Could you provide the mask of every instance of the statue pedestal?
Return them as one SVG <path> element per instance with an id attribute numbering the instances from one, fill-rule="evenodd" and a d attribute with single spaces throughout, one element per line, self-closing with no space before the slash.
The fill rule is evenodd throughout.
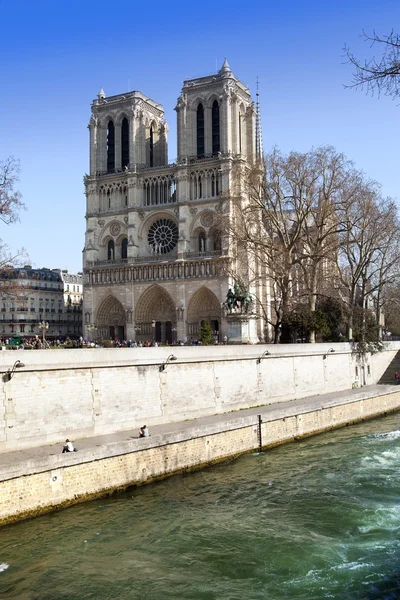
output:
<path id="1" fill-rule="evenodd" d="M 228 325 L 228 343 L 245 344 L 255 344 L 259 342 L 257 334 L 257 318 L 256 316 L 237 313 L 231 313 L 226 316 L 226 320 Z"/>

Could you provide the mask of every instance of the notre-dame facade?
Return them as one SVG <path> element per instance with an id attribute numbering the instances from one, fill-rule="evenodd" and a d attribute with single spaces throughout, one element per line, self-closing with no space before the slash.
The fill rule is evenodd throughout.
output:
<path id="1" fill-rule="evenodd" d="M 202 321 L 208 321 L 220 341 L 228 332 L 224 302 L 232 281 L 229 274 L 229 236 L 221 235 L 218 222 L 224 203 L 228 203 L 235 165 L 250 165 L 255 159 L 255 107 L 247 87 L 235 77 L 226 61 L 215 75 L 185 81 L 176 105 L 178 157 L 176 163 L 168 164 L 167 126 L 162 105 L 137 91 L 107 97 L 102 89 L 93 103 L 90 124 L 90 174 L 85 176 L 87 204 L 85 244 L 83 258 L 85 288 L 83 312 L 85 334 L 89 337 L 153 340 L 160 342 L 197 339 Z"/>

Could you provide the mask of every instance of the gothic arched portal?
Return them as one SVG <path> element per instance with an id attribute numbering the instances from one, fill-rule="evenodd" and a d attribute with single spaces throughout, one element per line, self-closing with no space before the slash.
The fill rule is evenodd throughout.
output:
<path id="1" fill-rule="evenodd" d="M 197 338 L 202 321 L 208 321 L 215 335 L 218 340 L 220 327 L 221 307 L 219 300 L 213 292 L 206 287 L 202 287 L 193 295 L 189 303 L 187 314 L 187 324 L 189 337 Z"/>
<path id="2" fill-rule="evenodd" d="M 176 321 L 176 310 L 174 302 L 168 292 L 158 285 L 153 285 L 141 295 L 137 304 L 135 314 L 135 320 L 138 331 L 137 339 L 155 341 L 163 343 L 167 342 L 171 343 L 175 341 Z"/>
<path id="3" fill-rule="evenodd" d="M 125 339 L 126 317 L 124 309 L 120 301 L 113 296 L 110 295 L 102 302 L 97 311 L 97 317 L 96 321 L 98 330 L 98 335 L 103 339 L 117 339 L 121 340 Z"/>

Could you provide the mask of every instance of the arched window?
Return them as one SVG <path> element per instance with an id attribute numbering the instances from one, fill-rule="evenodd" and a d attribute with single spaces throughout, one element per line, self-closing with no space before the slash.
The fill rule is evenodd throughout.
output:
<path id="1" fill-rule="evenodd" d="M 108 245 L 108 249 L 107 256 L 108 260 L 114 260 L 115 256 L 115 247 L 114 242 L 113 240 L 109 240 Z"/>
<path id="2" fill-rule="evenodd" d="M 214 230 L 213 235 L 213 249 L 216 253 L 217 252 L 221 251 L 222 246 L 221 243 L 221 236 L 219 231 Z"/>
<path id="3" fill-rule="evenodd" d="M 152 167 L 154 166 L 154 151 L 153 132 L 153 128 L 151 125 L 150 129 L 149 146 L 149 166 Z"/>
<path id="4" fill-rule="evenodd" d="M 204 157 L 204 109 L 202 104 L 200 103 L 197 109 L 197 157 L 200 158 Z"/>
<path id="5" fill-rule="evenodd" d="M 219 107 L 218 103 L 215 99 L 212 106 L 212 151 L 213 155 L 217 154 L 220 150 L 220 126 Z"/>
<path id="6" fill-rule="evenodd" d="M 110 120 L 108 124 L 107 133 L 107 172 L 113 172 L 115 168 L 115 130 L 113 121 Z"/>
<path id="7" fill-rule="evenodd" d="M 198 180 L 198 197 L 201 198 L 203 197 L 202 190 L 202 180 L 201 175 L 199 175 Z"/>
<path id="8" fill-rule="evenodd" d="M 200 231 L 199 235 L 198 236 L 198 251 L 201 252 L 205 252 L 206 246 L 206 235 L 204 231 Z"/>
<path id="9" fill-rule="evenodd" d="M 122 122 L 121 129 L 121 165 L 122 169 L 129 165 L 129 122 L 125 117 Z"/>
<path id="10" fill-rule="evenodd" d="M 127 254 L 128 242 L 127 238 L 123 238 L 121 245 L 121 258 L 123 259 L 127 259 Z"/>

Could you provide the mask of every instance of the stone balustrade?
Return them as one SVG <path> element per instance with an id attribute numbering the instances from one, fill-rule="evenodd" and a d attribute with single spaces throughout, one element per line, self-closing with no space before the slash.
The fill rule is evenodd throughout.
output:
<path id="1" fill-rule="evenodd" d="M 88 264 L 85 270 L 85 285 L 118 284 L 139 281 L 156 281 L 195 278 L 206 278 L 221 277 L 224 273 L 227 267 L 228 257 L 201 258 L 200 259 L 168 261 L 149 264 L 110 265 L 110 260 L 105 264 L 97 263 L 90 265 Z M 151 263 L 151 256 L 147 262 Z"/>

